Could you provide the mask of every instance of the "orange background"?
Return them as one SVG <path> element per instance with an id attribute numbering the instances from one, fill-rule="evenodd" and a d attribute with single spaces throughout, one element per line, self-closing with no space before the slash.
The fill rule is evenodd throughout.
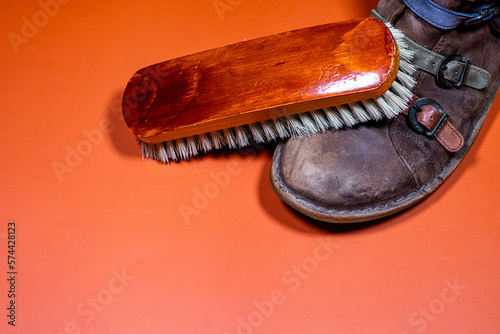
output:
<path id="1" fill-rule="evenodd" d="M 375 223 L 339 226 L 315 223 L 291 210 L 272 193 L 268 177 L 273 146 L 244 154 L 226 152 L 168 166 L 141 160 L 139 149 L 124 123 L 119 108 L 121 94 L 130 76 L 138 69 L 164 60 L 283 31 L 369 15 L 377 1 L 285 0 L 220 0 L 232 8 L 219 17 L 211 0 L 181 1 L 68 1 L 55 7 L 53 0 L 4 2 L 0 32 L 1 100 L 0 145 L 1 151 L 0 226 L 0 333 L 470 333 L 500 333 L 500 212 L 499 181 L 500 99 L 496 101 L 472 150 L 451 178 L 424 202 L 392 218 Z M 7 222 L 17 223 L 16 266 L 16 328 L 7 325 Z M 40 27 L 30 30 L 23 26 L 35 20 Z M 15 45 L 11 36 L 30 36 Z"/>

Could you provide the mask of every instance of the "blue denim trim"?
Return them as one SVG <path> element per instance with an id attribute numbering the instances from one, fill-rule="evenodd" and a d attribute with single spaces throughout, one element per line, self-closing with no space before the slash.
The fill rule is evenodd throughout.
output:
<path id="1" fill-rule="evenodd" d="M 407 7 L 411 9 L 415 14 L 433 26 L 443 30 L 450 30 L 455 28 L 469 20 L 475 23 L 480 23 L 492 18 L 494 14 L 486 16 L 479 11 L 479 9 L 489 9 L 494 7 L 495 3 L 480 7 L 473 13 L 469 13 L 457 12 L 438 5 L 430 0 L 403 0 Z"/>

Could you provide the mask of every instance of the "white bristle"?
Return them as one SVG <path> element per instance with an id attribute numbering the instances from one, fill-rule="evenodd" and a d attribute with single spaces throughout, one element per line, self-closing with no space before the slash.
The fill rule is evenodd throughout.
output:
<path id="1" fill-rule="evenodd" d="M 403 72 L 404 71 L 399 71 L 397 74 L 397 78 L 400 82 L 402 84 L 406 87 L 410 89 L 411 89 L 416 85 L 416 81 L 413 77 L 408 74 Z"/>
<path id="2" fill-rule="evenodd" d="M 197 140 L 198 146 L 198 150 L 202 150 L 206 153 L 210 151 L 212 149 L 212 145 L 210 140 L 207 135 L 208 134 L 202 134 L 198 135 L 198 142 Z"/>
<path id="3" fill-rule="evenodd" d="M 224 139 L 227 144 L 229 148 L 234 149 L 237 147 L 236 139 L 232 129 L 224 129 L 223 132 Z"/>
<path id="4" fill-rule="evenodd" d="M 394 28 L 394 27 L 391 23 L 387 22 L 386 25 L 390 30 L 393 35 L 397 40 L 398 36 L 400 38 L 404 36 L 404 34 L 399 30 Z"/>
<path id="5" fill-rule="evenodd" d="M 379 108 L 385 116 L 385 117 L 389 118 L 393 118 L 397 113 L 396 109 L 395 109 L 385 100 L 383 96 L 379 97 L 374 99 Z"/>
<path id="6" fill-rule="evenodd" d="M 307 134 L 310 135 L 314 134 L 320 131 L 318 125 L 311 119 L 307 113 L 300 113 L 298 115 L 303 125 L 306 130 Z"/>
<path id="7" fill-rule="evenodd" d="M 417 67 L 413 64 L 410 62 L 405 60 L 401 60 L 399 66 L 401 72 L 401 70 L 407 74 L 411 75 L 415 73 L 417 71 Z"/>
<path id="8" fill-rule="evenodd" d="M 379 108 L 378 109 L 377 105 L 374 100 L 370 99 L 371 100 L 365 100 L 361 101 L 361 102 L 366 110 L 370 115 L 372 119 L 377 120 L 381 120 L 383 117 L 383 115 Z"/>
<path id="9" fill-rule="evenodd" d="M 166 146 L 168 154 L 170 159 L 174 161 L 178 161 L 178 156 L 177 158 L 176 150 L 172 141 L 168 141 L 167 143 L 166 141 Z"/>
<path id="10" fill-rule="evenodd" d="M 397 42 L 398 48 L 401 49 L 408 50 L 408 43 L 405 41 L 404 36 L 401 31 L 392 27 L 390 27 L 390 30 L 392 34 Z"/>
<path id="11" fill-rule="evenodd" d="M 316 126 L 317 126 L 319 131 L 324 132 L 330 128 L 328 121 L 325 117 L 321 111 L 317 110 L 310 112 L 312 119 L 312 120 Z"/>
<path id="12" fill-rule="evenodd" d="M 164 143 L 159 143 L 157 146 L 157 158 L 160 162 L 165 163 L 169 162 L 168 154 L 165 146 Z"/>
<path id="13" fill-rule="evenodd" d="M 294 115 L 290 115 L 234 128 L 225 129 L 182 139 L 156 144 L 150 144 L 140 141 L 143 159 L 155 159 L 165 163 L 195 156 L 199 151 L 208 152 L 213 149 L 219 149 L 225 146 L 233 149 L 249 145 L 250 136 L 258 143 L 269 142 L 280 138 L 297 137 L 309 135 L 319 132 L 323 132 L 331 128 L 336 129 L 346 126 L 351 127 L 360 122 L 365 122 L 371 120 L 380 120 L 384 117 L 390 118 L 394 117 L 407 107 L 409 102 L 413 97 L 412 89 L 416 86 L 416 81 L 412 76 L 418 69 L 410 62 L 414 54 L 408 47 L 405 36 L 402 32 L 387 24 L 398 45 L 400 57 L 399 68 L 396 80 L 385 94 L 376 98 Z"/>
<path id="14" fill-rule="evenodd" d="M 195 138 L 192 136 L 187 138 L 186 139 L 186 144 L 189 156 L 192 157 L 197 155 L 198 154 L 198 150 L 197 150 Z"/>
<path id="15" fill-rule="evenodd" d="M 188 160 L 189 158 L 189 152 L 185 142 L 184 139 L 180 138 L 182 139 L 176 139 L 175 142 L 176 148 L 176 152 L 179 158 L 181 159 Z"/>
<path id="16" fill-rule="evenodd" d="M 257 123 L 252 123 L 248 125 L 250 131 L 253 138 L 256 143 L 263 143 L 267 140 L 265 140 L 265 135 L 263 130 L 259 124 Z"/>
<path id="17" fill-rule="evenodd" d="M 143 157 L 148 159 L 150 158 L 154 159 L 156 156 L 157 144 L 150 144 L 143 142 L 141 142 Z"/>
<path id="18" fill-rule="evenodd" d="M 260 122 L 260 124 L 267 140 L 269 142 L 277 139 L 279 137 L 278 136 L 272 122 L 268 121 L 263 121 L 265 122 Z"/>
<path id="19" fill-rule="evenodd" d="M 410 62 L 414 55 L 414 52 L 404 48 L 400 48 L 400 59 L 401 61 Z"/>
<path id="20" fill-rule="evenodd" d="M 139 143 L 141 147 L 141 151 L 142 159 L 148 159 L 149 157 L 149 149 L 148 144 L 140 140 L 139 139 Z"/>
<path id="21" fill-rule="evenodd" d="M 385 99 L 391 106 L 395 111 L 396 109 L 396 114 L 398 114 L 402 111 L 407 107 L 407 105 L 404 99 L 395 94 L 389 90 L 383 96 Z"/>
<path id="22" fill-rule="evenodd" d="M 410 62 L 414 56 L 414 52 L 408 48 L 408 44 L 405 39 L 405 35 L 399 30 L 394 28 L 391 24 L 387 23 L 387 25 L 392 34 L 395 39 L 398 46 L 400 58 L 400 63 L 399 65 L 400 69 L 411 75 L 416 71 L 416 67 Z"/>
<path id="23" fill-rule="evenodd" d="M 139 140 L 139 142 L 138 140 L 141 149 L 141 153 L 142 157 L 143 160 L 147 158 L 146 155 L 146 150 L 145 145 L 146 147 L 145 143 Z"/>
<path id="24" fill-rule="evenodd" d="M 399 30 L 395 28 L 390 24 L 387 24 L 388 27 L 397 43 L 400 57 L 402 60 L 411 61 L 415 53 L 408 48 L 408 44 L 405 40 L 405 37 L 403 33 Z"/>
<path id="25" fill-rule="evenodd" d="M 349 103 L 348 105 L 350 109 L 359 122 L 366 122 L 370 120 L 371 120 L 371 118 L 367 111 L 357 103 Z"/>
<path id="26" fill-rule="evenodd" d="M 273 124 L 279 137 L 283 139 L 289 137 L 290 135 L 287 130 L 286 126 L 282 123 L 284 123 L 284 120 L 281 120 L 281 118 L 277 119 L 273 119 Z"/>
<path id="27" fill-rule="evenodd" d="M 346 105 L 339 105 L 341 106 L 336 106 L 338 113 L 342 119 L 344 123 L 347 127 L 351 127 L 355 125 L 357 122 L 357 121 L 349 109 Z"/>
<path id="28" fill-rule="evenodd" d="M 390 90 L 392 91 L 399 96 L 400 96 L 405 100 L 410 101 L 413 96 L 413 95 L 412 91 L 407 88 L 403 85 L 396 81 L 395 81 L 391 87 Z"/>
<path id="29" fill-rule="evenodd" d="M 216 150 L 217 150 L 223 147 L 225 143 L 222 135 L 220 131 L 214 131 L 210 133 L 210 139 L 213 146 Z"/>
<path id="30" fill-rule="evenodd" d="M 239 147 L 244 147 L 249 145 L 249 135 L 247 131 L 241 126 L 239 126 L 235 128 L 236 139 L 236 143 L 237 143 Z"/>
<path id="31" fill-rule="evenodd" d="M 343 128 L 344 124 L 337 111 L 333 108 L 325 108 L 323 110 L 327 119 L 331 125 L 332 129 L 338 129 Z"/>
<path id="32" fill-rule="evenodd" d="M 307 131 L 301 122 L 293 116 L 285 116 L 284 119 L 286 121 L 287 129 L 290 134 L 290 137 L 295 138 L 295 137 L 299 137 L 307 135 Z"/>

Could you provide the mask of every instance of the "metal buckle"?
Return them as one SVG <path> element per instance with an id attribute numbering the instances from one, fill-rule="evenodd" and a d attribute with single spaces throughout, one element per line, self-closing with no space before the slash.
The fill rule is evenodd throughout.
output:
<path id="1" fill-rule="evenodd" d="M 429 98 L 420 98 L 413 103 L 408 112 L 408 119 L 411 126 L 419 133 L 424 134 L 431 137 L 436 137 L 446 122 L 448 118 L 448 114 L 442 110 L 441 106 L 435 101 Z M 433 130 L 427 131 L 425 127 L 418 122 L 416 113 L 421 111 L 421 107 L 425 105 L 429 105 L 433 107 L 441 113 L 441 118 Z"/>
<path id="2" fill-rule="evenodd" d="M 459 89 L 462 86 L 467 70 L 470 63 L 469 59 L 465 58 L 458 54 L 449 54 L 442 59 L 437 68 L 436 73 L 436 80 L 439 87 L 446 88 L 450 88 L 454 86 Z M 459 81 L 455 83 L 445 78 L 444 72 L 447 68 L 447 64 L 452 61 L 459 61 L 464 63 L 460 77 Z"/>
<path id="3" fill-rule="evenodd" d="M 480 7 L 473 12 L 473 14 L 477 14 L 477 16 L 471 18 L 463 22 L 464 25 L 472 25 L 484 22 L 499 14 L 500 14 L 500 8 L 498 7 L 492 7 L 496 4 L 494 3 L 486 5 Z"/>

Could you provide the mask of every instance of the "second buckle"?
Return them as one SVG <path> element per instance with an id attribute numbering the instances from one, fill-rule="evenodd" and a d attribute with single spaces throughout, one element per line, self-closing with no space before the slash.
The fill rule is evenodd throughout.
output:
<path id="1" fill-rule="evenodd" d="M 408 112 L 408 119 L 411 126 L 419 133 L 423 133 L 431 137 L 436 137 L 448 119 L 448 114 L 442 110 L 441 106 L 435 101 L 429 98 L 420 98 L 413 103 Z M 421 111 L 421 106 L 428 105 L 433 107 L 440 112 L 441 116 L 440 120 L 432 130 L 428 131 L 423 125 L 419 123 L 416 114 Z"/>

